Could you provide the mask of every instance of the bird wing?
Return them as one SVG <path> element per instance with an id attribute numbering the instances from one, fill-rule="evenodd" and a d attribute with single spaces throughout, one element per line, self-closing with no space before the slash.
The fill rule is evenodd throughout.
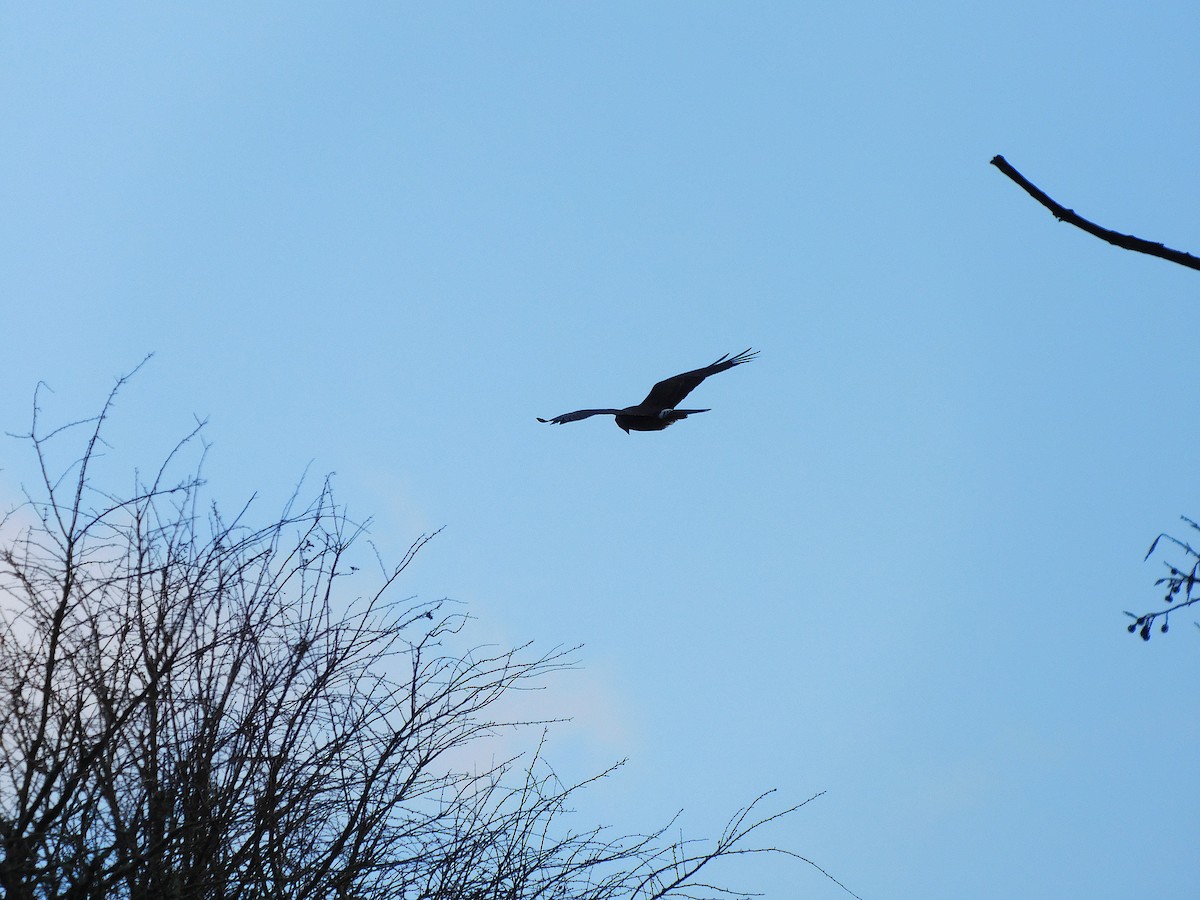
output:
<path id="1" fill-rule="evenodd" d="M 538 422 L 551 424 L 562 424 L 583 419 L 599 414 L 619 414 L 622 410 L 614 409 L 584 409 L 560 415 L 548 420 L 543 418 L 537 417 Z"/>
<path id="2" fill-rule="evenodd" d="M 748 348 L 732 358 L 727 354 L 708 366 L 680 374 L 661 381 L 654 386 L 640 406 L 661 409 L 670 409 L 675 407 L 706 378 L 752 360 L 759 353 Z"/>

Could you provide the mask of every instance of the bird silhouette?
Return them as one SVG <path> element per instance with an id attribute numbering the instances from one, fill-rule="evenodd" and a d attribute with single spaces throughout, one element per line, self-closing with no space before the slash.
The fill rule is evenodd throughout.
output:
<path id="1" fill-rule="evenodd" d="M 748 348 L 735 356 L 725 355 L 708 366 L 670 377 L 657 383 L 641 403 L 621 409 L 582 409 L 560 415 L 550 419 L 536 418 L 540 423 L 561 424 L 577 421 L 596 415 L 614 415 L 616 424 L 627 433 L 631 431 L 660 431 L 692 414 L 710 411 L 709 409 L 680 409 L 676 408 L 696 387 L 708 377 L 753 360 L 759 353 Z"/>

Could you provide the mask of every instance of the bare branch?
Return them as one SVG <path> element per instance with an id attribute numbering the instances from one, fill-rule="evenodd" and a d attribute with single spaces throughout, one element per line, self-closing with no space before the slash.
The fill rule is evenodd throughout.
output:
<path id="1" fill-rule="evenodd" d="M 1067 222 L 1115 246 L 1153 256 L 1193 269 L 1200 269 L 1200 259 L 1185 252 L 1171 249 L 1161 244 L 1118 232 L 1099 226 L 1058 203 L 1029 181 L 1001 156 L 997 155 L 990 162 L 1053 214 L 1058 220 Z"/>
<path id="2" fill-rule="evenodd" d="M 1159 610 L 1142 613 L 1124 612 L 1132 621 L 1126 628 L 1130 633 L 1138 635 L 1147 642 L 1156 628 L 1161 634 L 1169 631 L 1169 617 L 1173 613 L 1200 602 L 1200 553 L 1188 542 L 1164 533 L 1156 536 L 1144 558 L 1149 559 L 1164 541 L 1183 554 L 1187 562 L 1181 565 L 1164 561 L 1168 574 L 1154 581 L 1156 586 L 1166 586 L 1163 601 L 1167 605 Z M 1184 515 L 1180 518 L 1193 530 L 1200 531 L 1200 524 Z"/>

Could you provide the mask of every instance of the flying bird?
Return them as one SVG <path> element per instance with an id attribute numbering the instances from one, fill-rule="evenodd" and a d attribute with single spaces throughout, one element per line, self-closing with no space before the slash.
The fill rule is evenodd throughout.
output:
<path id="1" fill-rule="evenodd" d="M 584 409 L 560 415 L 551 419 L 536 418 L 540 423 L 561 424 L 577 421 L 596 415 L 614 415 L 616 424 L 627 433 L 631 431 L 660 431 L 692 414 L 711 411 L 707 409 L 677 409 L 677 405 L 706 378 L 752 360 L 759 352 L 748 349 L 734 356 L 724 355 L 710 365 L 665 379 L 657 383 L 641 403 L 621 409 Z"/>

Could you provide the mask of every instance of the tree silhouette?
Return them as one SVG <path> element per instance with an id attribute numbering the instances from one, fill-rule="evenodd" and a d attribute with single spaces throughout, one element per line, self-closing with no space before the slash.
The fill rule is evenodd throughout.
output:
<path id="1" fill-rule="evenodd" d="M 41 479 L 0 525 L 0 888 L 9 900 L 61 898 L 339 898 L 343 900 L 487 900 L 724 897 L 733 893 L 699 878 L 714 861 L 742 854 L 786 851 L 746 844 L 750 835 L 805 804 L 765 813 L 766 793 L 736 813 L 715 842 L 668 837 L 674 823 L 641 835 L 573 823 L 571 798 L 613 771 L 570 785 L 559 781 L 535 737 L 527 753 L 495 757 L 494 735 L 547 725 L 502 715 L 500 701 L 572 664 L 573 648 L 537 653 L 530 644 L 507 650 L 466 644 L 469 616 L 449 602 L 394 601 L 391 589 L 431 535 L 420 536 L 395 566 L 383 567 L 363 594 L 363 525 L 354 523 L 334 501 L 328 481 L 306 502 L 299 489 L 274 522 L 255 527 L 248 506 L 229 519 L 203 499 L 201 422 L 149 480 L 122 495 L 101 490 L 91 475 L 121 378 L 97 417 L 45 431 L 35 395 L 33 425 L 27 436 Z M 49 451 L 82 432 L 86 437 L 73 463 L 56 471 Z"/>

